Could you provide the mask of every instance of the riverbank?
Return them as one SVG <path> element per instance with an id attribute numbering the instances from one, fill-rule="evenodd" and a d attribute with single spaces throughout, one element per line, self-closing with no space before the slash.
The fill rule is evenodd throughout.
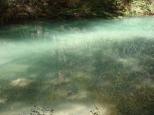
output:
<path id="1" fill-rule="evenodd" d="M 108 19 L 129 16 L 149 16 L 154 15 L 154 2 L 151 0 L 131 0 L 133 1 L 125 0 L 123 1 L 119 0 L 111 1 L 113 0 L 100 1 L 98 0 L 94 1 L 88 0 L 90 1 L 84 0 L 86 1 L 76 0 L 59 0 L 55 1 L 45 0 L 44 1 L 40 0 L 34 0 L 36 1 L 31 0 L 21 1 L 16 0 L 5 2 L 7 1 L 2 1 L 0 0 L 0 15 L 1 13 L 0 21 L 0 25 L 5 25 L 15 23 L 23 23 L 26 21 L 30 21 L 43 19 L 48 20 L 75 20 L 86 19 L 99 18 Z"/>

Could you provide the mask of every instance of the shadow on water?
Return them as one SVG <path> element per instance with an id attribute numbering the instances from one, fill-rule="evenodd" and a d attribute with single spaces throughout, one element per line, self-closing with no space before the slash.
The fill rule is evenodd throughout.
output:
<path id="1" fill-rule="evenodd" d="M 1 78 L 0 79 L 0 108 L 1 112 L 6 111 L 15 111 L 17 107 L 21 106 L 24 107 L 31 106 L 35 104 L 42 105 L 50 105 L 56 108 L 60 105 L 62 105 L 65 103 L 80 103 L 80 105 L 93 105 L 98 104 L 109 109 L 105 115 L 152 115 L 154 112 L 152 107 L 154 106 L 154 87 L 153 83 L 154 69 L 154 39 L 149 37 L 138 37 L 134 36 L 129 39 L 106 39 L 105 41 L 103 36 L 99 36 L 99 39 L 88 39 L 88 43 L 86 39 L 82 40 L 78 39 L 79 42 L 73 40 L 70 44 L 68 39 L 63 43 L 57 41 L 55 45 L 52 40 L 47 42 L 52 42 L 44 45 L 54 45 L 53 47 L 48 47 L 45 51 L 43 46 L 39 45 L 42 49 L 30 53 L 26 53 L 32 50 L 36 50 L 38 48 L 36 46 L 32 46 L 36 49 L 25 50 L 24 54 L 21 56 L 21 60 L 12 61 L 6 65 L 1 67 L 0 74 Z M 64 106 L 56 111 L 59 111 L 66 108 Z M 5 53 L 0 57 L 3 59 Z M 20 51 L 18 55 L 22 54 Z M 14 56 L 16 54 L 9 54 Z M 30 45 L 27 46 L 31 47 Z"/>

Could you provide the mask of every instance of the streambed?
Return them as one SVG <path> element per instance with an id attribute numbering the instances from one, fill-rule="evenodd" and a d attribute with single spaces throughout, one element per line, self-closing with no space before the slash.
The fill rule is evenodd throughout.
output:
<path id="1" fill-rule="evenodd" d="M 6 26 L 0 28 L 0 115 L 18 115 L 22 112 L 27 111 L 34 105 L 43 106 L 49 106 L 55 110 L 55 115 L 92 115 L 91 111 L 96 111 L 101 115 L 152 115 L 154 112 L 152 107 L 154 106 L 154 47 L 154 17 L 136 17 L 131 18 L 108 20 L 84 20 L 80 21 L 64 22 L 37 21 L 30 23 L 21 24 Z"/>

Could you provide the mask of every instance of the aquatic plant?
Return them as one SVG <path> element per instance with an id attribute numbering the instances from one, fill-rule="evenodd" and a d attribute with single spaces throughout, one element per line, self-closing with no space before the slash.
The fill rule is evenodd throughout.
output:
<path id="1" fill-rule="evenodd" d="M 29 112 L 22 113 L 19 115 L 53 115 L 54 110 L 48 107 L 41 107 L 34 105 L 31 109 L 31 111 Z"/>

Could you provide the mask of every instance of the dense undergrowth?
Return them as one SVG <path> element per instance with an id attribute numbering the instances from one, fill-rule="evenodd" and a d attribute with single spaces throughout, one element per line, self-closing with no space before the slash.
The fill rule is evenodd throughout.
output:
<path id="1" fill-rule="evenodd" d="M 4 23 L 8 22 L 13 21 L 13 20 L 17 22 L 22 20 L 43 18 L 54 19 L 69 19 L 76 18 L 74 19 L 83 18 L 99 18 L 97 17 L 106 18 L 111 18 L 119 16 L 128 16 L 149 15 L 153 15 L 154 11 L 153 4 L 152 0 L 0 0 L 0 20 L 1 24 Z"/>

